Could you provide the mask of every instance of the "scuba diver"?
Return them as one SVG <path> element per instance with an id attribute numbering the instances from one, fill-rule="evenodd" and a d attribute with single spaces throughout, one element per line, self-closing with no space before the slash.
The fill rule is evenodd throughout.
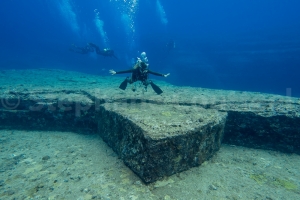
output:
<path id="1" fill-rule="evenodd" d="M 89 44 L 89 43 L 84 47 L 79 47 L 74 44 L 72 44 L 72 46 L 68 49 L 71 51 L 77 53 L 83 54 L 87 54 L 91 52 L 94 52 L 94 50 Z"/>
<path id="2" fill-rule="evenodd" d="M 108 71 L 113 75 L 118 74 L 128 73 L 132 73 L 131 77 L 127 77 L 120 85 L 119 88 L 123 90 L 125 90 L 127 86 L 128 83 L 132 84 L 138 81 L 142 81 L 141 82 L 144 86 L 145 91 L 147 91 L 147 86 L 150 84 L 153 89 L 157 94 L 161 94 L 163 91 L 156 85 L 150 80 L 148 80 L 148 74 L 152 74 L 158 76 L 168 77 L 171 74 L 169 73 L 164 75 L 156 72 L 150 71 L 148 68 L 148 59 L 145 52 L 142 52 L 141 54 L 141 58 L 137 58 L 137 61 L 133 68 L 133 69 L 126 70 L 124 71 L 119 71 L 117 72 L 113 70 Z M 137 89 L 133 88 L 133 92 L 134 91 Z"/>
<path id="3" fill-rule="evenodd" d="M 72 43 L 72 47 L 68 50 L 75 52 L 75 53 L 86 54 L 87 54 L 94 51 L 99 55 L 101 55 L 107 57 L 113 57 L 117 59 L 119 59 L 114 55 L 114 51 L 110 49 L 106 48 L 102 50 L 96 45 L 92 43 L 86 43 L 88 44 L 84 47 L 79 47 L 73 44 Z"/>
<path id="4" fill-rule="evenodd" d="M 117 59 L 119 59 L 114 55 L 114 51 L 110 49 L 106 48 L 102 50 L 100 50 L 100 48 L 96 45 L 92 43 L 88 43 L 88 45 L 94 48 L 95 48 L 96 53 L 99 55 L 105 56 L 108 57 L 113 57 Z"/>

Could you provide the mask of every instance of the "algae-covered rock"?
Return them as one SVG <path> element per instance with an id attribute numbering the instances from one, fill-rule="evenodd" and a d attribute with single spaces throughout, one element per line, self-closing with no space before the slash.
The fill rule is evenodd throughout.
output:
<path id="1" fill-rule="evenodd" d="M 99 133 L 102 137 L 114 150 L 123 160 L 126 165 L 128 166 L 147 183 L 155 181 L 161 178 L 190 168 L 191 167 L 198 166 L 211 157 L 220 148 L 226 117 L 226 113 L 215 110 L 198 107 L 167 105 L 150 105 L 146 103 L 131 104 L 123 103 L 116 103 L 112 104 L 108 103 L 102 105 L 99 111 L 98 120 Z M 172 114 L 172 117 L 167 117 Z"/>
<path id="2" fill-rule="evenodd" d="M 296 183 L 293 181 L 287 179 L 275 177 L 265 174 L 250 174 L 250 178 L 257 182 L 258 184 L 263 185 L 261 184 L 266 184 L 271 186 L 282 187 L 288 190 L 293 190 L 293 191 L 297 190 L 298 187 Z"/>
<path id="3" fill-rule="evenodd" d="M 288 190 L 296 190 L 298 188 L 296 184 L 293 181 L 284 179 L 277 178 L 271 183 L 274 185 L 279 187 L 283 187 Z"/>

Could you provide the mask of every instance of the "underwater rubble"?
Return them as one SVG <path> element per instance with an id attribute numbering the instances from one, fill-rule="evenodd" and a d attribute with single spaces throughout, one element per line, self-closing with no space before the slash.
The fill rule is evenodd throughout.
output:
<path id="1" fill-rule="evenodd" d="M 142 92 L 141 87 L 134 93 L 129 88 L 125 91 L 119 90 L 118 87 L 123 78 L 103 76 L 96 76 L 59 70 L 36 69 L 34 70 L 15 70 L 0 71 L 1 80 L 0 129 L 7 129 L 75 131 L 85 134 L 96 133 L 100 134 L 104 141 L 112 148 L 128 167 L 138 175 L 144 182 L 149 183 L 202 164 L 216 153 L 220 147 L 221 143 L 300 154 L 300 99 L 276 95 L 248 92 L 185 87 L 178 87 L 159 81 L 155 81 L 165 92 L 161 95 L 157 95 L 152 91 Z"/>

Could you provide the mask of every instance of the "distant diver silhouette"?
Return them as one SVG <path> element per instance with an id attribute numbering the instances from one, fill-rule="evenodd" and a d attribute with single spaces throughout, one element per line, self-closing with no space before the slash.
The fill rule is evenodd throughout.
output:
<path id="1" fill-rule="evenodd" d="M 92 43 L 88 43 L 91 47 L 95 48 L 96 53 L 103 56 L 108 57 L 113 57 L 117 59 L 119 59 L 114 55 L 114 51 L 108 48 L 106 48 L 102 50 L 100 50 L 100 48 L 96 45 Z"/>
<path id="2" fill-rule="evenodd" d="M 73 44 L 72 45 L 69 50 L 73 52 L 83 54 L 87 54 L 95 51 L 98 55 L 101 55 L 107 57 L 113 57 L 117 59 L 118 59 L 115 55 L 113 50 L 106 48 L 102 50 L 96 45 L 92 43 L 86 43 L 88 44 L 84 47 L 79 47 Z"/>
<path id="3" fill-rule="evenodd" d="M 74 44 L 72 44 L 72 46 L 68 49 L 71 51 L 77 53 L 83 54 L 87 54 L 91 52 L 94 52 L 94 49 L 89 45 L 88 44 L 84 47 L 79 47 Z"/>

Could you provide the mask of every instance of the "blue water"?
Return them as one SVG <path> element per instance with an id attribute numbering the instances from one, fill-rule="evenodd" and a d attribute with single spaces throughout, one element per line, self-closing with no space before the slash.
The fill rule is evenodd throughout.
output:
<path id="1" fill-rule="evenodd" d="M 283 95 L 300 96 L 299 76 L 300 72 L 300 1 L 296 0 L 243 0 L 178 1 L 170 0 L 74 0 L 45 0 L 41 1 L 31 0 L 12 1 L 2 0 L 0 4 L 0 69 L 11 69 L 50 68 L 79 71 L 86 73 L 101 75 L 109 75 L 108 69 L 120 70 L 130 68 L 133 60 L 143 51 L 147 52 L 151 70 L 163 73 L 171 72 L 171 76 L 164 80 L 176 85 L 274 93 Z M 83 55 L 69 51 L 70 45 L 84 46 L 88 42 L 93 42 L 101 48 L 110 48 L 114 50 L 118 59 L 100 56 L 95 54 Z M 166 44 L 173 39 L 175 43 L 175 49 L 167 49 Z"/>

